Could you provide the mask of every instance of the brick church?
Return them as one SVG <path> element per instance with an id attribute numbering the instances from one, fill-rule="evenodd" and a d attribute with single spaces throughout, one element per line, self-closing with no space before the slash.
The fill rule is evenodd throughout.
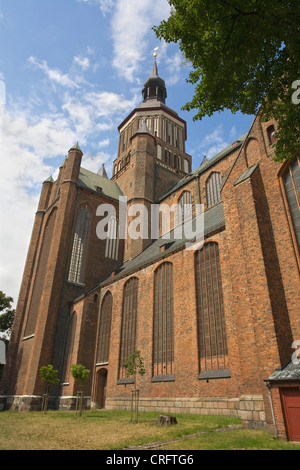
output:
<path id="1" fill-rule="evenodd" d="M 2 409 L 34 410 L 40 408 L 45 386 L 38 375 L 41 366 L 52 364 L 59 372 L 60 383 L 51 389 L 50 402 L 54 408 L 71 410 L 77 397 L 77 386 L 70 372 L 71 364 L 82 364 L 91 371 L 83 393 L 86 408 L 129 409 L 134 378 L 126 375 L 123 362 L 135 351 L 140 351 L 145 363 L 145 375 L 137 377 L 137 386 L 140 391 L 140 409 L 170 413 L 217 414 L 240 417 L 246 426 L 268 428 L 281 437 L 300 441 L 300 373 L 295 344 L 300 343 L 300 295 L 299 284 L 300 250 L 300 158 L 282 164 L 274 161 L 276 122 L 263 122 L 256 116 L 247 134 L 192 171 L 192 157 L 185 152 L 186 122 L 166 105 L 167 91 L 154 59 L 153 69 L 142 90 L 142 101 L 119 126 L 119 148 L 110 180 L 103 166 L 97 174 L 81 167 L 82 153 L 78 143 L 70 149 L 55 181 L 50 177 L 43 184 L 32 233 L 8 353 L 0 387 L 0 405 Z M 184 221 L 197 219 L 197 207 L 203 207 L 202 245 L 188 250 L 185 235 L 174 237 L 176 230 Z M 152 229 L 153 206 L 158 214 L 155 234 Z M 106 217 L 106 238 L 98 235 Z M 169 208 L 169 225 L 164 223 L 165 212 Z M 128 236 L 130 224 L 134 235 Z"/>

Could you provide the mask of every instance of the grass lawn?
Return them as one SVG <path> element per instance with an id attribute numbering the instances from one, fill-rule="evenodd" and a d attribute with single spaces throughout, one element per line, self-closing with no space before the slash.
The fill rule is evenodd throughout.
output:
<path id="1" fill-rule="evenodd" d="M 76 417 L 75 412 L 67 412 L 49 411 L 45 414 L 38 412 L 23 413 L 7 411 L 0 413 L 0 450 L 117 450 L 139 445 L 169 441 L 164 446 L 156 447 L 156 450 L 176 450 L 251 449 L 293 449 L 300 450 L 300 445 L 274 439 L 272 435 L 263 431 L 243 429 L 230 429 L 216 432 L 217 429 L 240 424 L 238 419 L 220 416 L 176 415 L 178 424 L 171 426 L 157 426 L 155 423 L 160 413 L 139 413 L 139 423 L 130 423 L 130 412 L 100 411 L 84 411 L 82 417 Z M 202 432 L 206 434 L 194 435 Z"/>

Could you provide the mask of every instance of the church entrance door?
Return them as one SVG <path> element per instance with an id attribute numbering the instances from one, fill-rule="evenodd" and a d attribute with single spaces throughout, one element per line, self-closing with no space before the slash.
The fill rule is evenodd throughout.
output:
<path id="1" fill-rule="evenodd" d="M 281 388 L 281 393 L 283 400 L 285 415 L 288 431 L 288 436 L 290 441 L 300 441 L 300 392 L 298 387 L 294 387 L 292 388 Z"/>
<path id="2" fill-rule="evenodd" d="M 101 409 L 105 408 L 106 392 L 107 380 L 107 376 L 108 372 L 107 369 L 100 369 L 97 373 L 97 382 L 96 403 L 96 407 Z"/>

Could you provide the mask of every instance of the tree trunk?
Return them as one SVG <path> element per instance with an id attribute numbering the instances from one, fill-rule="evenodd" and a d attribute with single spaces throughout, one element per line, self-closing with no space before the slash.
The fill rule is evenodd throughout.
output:
<path id="1" fill-rule="evenodd" d="M 158 425 L 170 425 L 177 424 L 177 420 L 175 416 L 169 415 L 160 415 L 157 422 Z"/>

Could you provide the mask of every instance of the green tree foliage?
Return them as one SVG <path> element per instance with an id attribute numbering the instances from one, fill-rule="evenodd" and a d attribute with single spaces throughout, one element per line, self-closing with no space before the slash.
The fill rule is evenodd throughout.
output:
<path id="1" fill-rule="evenodd" d="M 137 372 L 141 376 L 145 374 L 145 370 L 143 358 L 142 359 L 140 351 L 135 351 L 135 352 L 131 354 L 128 360 L 123 363 L 124 367 L 126 371 L 126 375 L 128 376 L 132 376 L 136 377 Z"/>
<path id="2" fill-rule="evenodd" d="M 52 384 L 58 383 L 59 381 L 58 374 L 58 370 L 53 369 L 53 365 L 49 365 L 47 366 L 42 366 L 40 369 L 40 376 L 41 380 L 47 384 L 47 385 Z"/>
<path id="3" fill-rule="evenodd" d="M 90 372 L 91 371 L 87 369 L 82 365 L 81 364 L 75 365 L 73 364 L 71 367 L 71 373 L 74 379 L 80 383 L 80 388 L 82 391 L 83 385 L 85 380 L 88 379 Z"/>
<path id="4" fill-rule="evenodd" d="M 141 355 L 141 351 L 136 351 L 130 355 L 127 361 L 125 361 L 123 365 L 126 371 L 127 377 L 134 376 L 134 389 L 132 392 L 131 416 L 132 421 L 133 409 L 133 402 L 134 400 L 135 414 L 135 422 L 138 422 L 138 411 L 139 395 L 139 391 L 137 388 L 137 374 L 143 376 L 145 373 L 144 361 Z"/>
<path id="5" fill-rule="evenodd" d="M 71 367 L 71 374 L 75 380 L 79 382 L 80 384 L 80 391 L 78 391 L 77 395 L 76 414 L 77 417 L 77 412 L 79 408 L 79 414 L 80 418 L 82 416 L 83 402 L 83 389 L 84 381 L 88 379 L 89 378 L 90 370 L 86 369 L 83 365 L 79 364 L 75 365 L 74 363 Z"/>
<path id="6" fill-rule="evenodd" d="M 45 414 L 48 408 L 48 391 L 49 385 L 58 383 L 59 381 L 58 374 L 58 370 L 53 369 L 53 365 L 49 364 L 48 366 L 42 366 L 39 371 L 40 377 L 42 381 L 46 383 L 46 393 L 43 398 L 42 405 L 42 410 Z"/>
<path id="7" fill-rule="evenodd" d="M 171 42 L 178 43 L 183 54 L 192 66 L 188 81 L 195 86 L 194 97 L 182 108 L 186 110 L 197 110 L 194 120 L 228 109 L 233 113 L 240 111 L 245 114 L 260 114 L 263 120 L 276 119 L 279 129 L 275 136 L 277 140 L 275 151 L 275 159 L 279 161 L 294 158 L 296 152 L 300 153 L 300 132 L 299 128 L 300 116 L 300 49 L 299 45 L 300 33 L 300 4 L 298 0 L 169 0 L 171 11 L 169 18 L 154 29 L 158 38 Z"/>
<path id="8" fill-rule="evenodd" d="M 0 293 L 0 339 L 7 339 L 11 332 L 12 325 L 14 319 L 15 311 L 16 310 L 12 309 L 13 298 L 11 297 L 6 296 L 1 290 Z"/>

